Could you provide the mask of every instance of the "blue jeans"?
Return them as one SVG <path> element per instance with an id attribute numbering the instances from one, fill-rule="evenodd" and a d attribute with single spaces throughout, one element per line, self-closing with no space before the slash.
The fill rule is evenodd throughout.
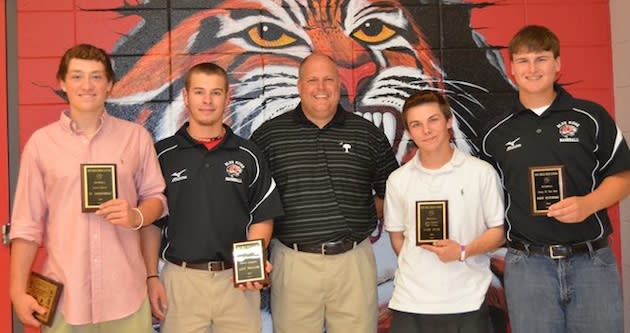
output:
<path id="1" fill-rule="evenodd" d="M 619 274 L 615 257 L 609 246 L 589 253 L 575 255 L 566 259 L 551 259 L 542 255 L 528 254 L 522 251 L 509 248 L 506 256 L 505 285 L 510 321 L 513 333 L 576 333 L 580 332 L 589 333 L 605 332 L 610 333 L 623 333 L 623 306 Z"/>

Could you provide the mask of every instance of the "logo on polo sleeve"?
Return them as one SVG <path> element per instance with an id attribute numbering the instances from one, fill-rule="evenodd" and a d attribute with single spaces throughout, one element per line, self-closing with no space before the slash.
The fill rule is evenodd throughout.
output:
<path id="1" fill-rule="evenodd" d="M 579 138 L 575 137 L 578 131 L 580 124 L 575 121 L 563 121 L 555 125 L 558 129 L 560 135 L 559 142 L 579 142 Z"/>
<path id="2" fill-rule="evenodd" d="M 239 161 L 235 161 L 232 160 L 225 162 L 226 170 L 225 168 L 227 176 L 225 177 L 225 181 L 240 183 L 242 183 L 242 179 L 240 177 L 245 167 L 243 163 Z"/>

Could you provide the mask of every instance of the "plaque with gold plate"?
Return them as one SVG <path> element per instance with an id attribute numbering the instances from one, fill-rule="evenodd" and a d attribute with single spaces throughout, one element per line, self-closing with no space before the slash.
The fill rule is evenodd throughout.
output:
<path id="1" fill-rule="evenodd" d="M 447 200 L 436 200 L 432 201 L 416 201 L 416 241 L 417 245 L 430 244 L 437 240 L 443 240 L 448 239 L 448 207 Z"/>
<path id="2" fill-rule="evenodd" d="M 98 209 L 99 205 L 109 200 L 116 199 L 117 197 L 117 179 L 116 164 L 81 164 L 81 178 L 82 212 L 94 212 Z"/>
<path id="3" fill-rule="evenodd" d="M 43 324 L 50 327 L 52 324 L 60 297 L 63 289 L 63 284 L 60 283 L 35 272 L 31 272 L 28 283 L 26 292 L 34 298 L 42 307 L 46 308 L 46 312 L 43 314 L 33 313 L 34 317 Z"/>
<path id="4" fill-rule="evenodd" d="M 258 282 L 262 284 L 268 284 L 268 277 L 265 268 L 266 258 L 264 244 L 262 239 L 239 242 L 235 242 L 233 245 L 233 256 L 234 266 L 233 270 L 235 287 L 246 282 Z"/>
<path id="5" fill-rule="evenodd" d="M 560 165 L 551 165 L 549 166 L 538 166 L 529 168 L 529 175 L 531 211 L 531 215 L 536 216 L 544 216 L 547 214 L 549 206 L 563 199 L 565 194 L 565 183 L 564 166 Z"/>

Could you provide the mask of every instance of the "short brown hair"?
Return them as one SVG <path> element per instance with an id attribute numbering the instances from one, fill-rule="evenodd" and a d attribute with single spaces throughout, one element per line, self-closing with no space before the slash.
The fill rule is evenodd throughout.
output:
<path id="1" fill-rule="evenodd" d="M 535 25 L 527 25 L 517 32 L 511 40 L 508 47 L 511 60 L 514 54 L 524 51 L 531 52 L 551 51 L 556 59 L 560 55 L 559 38 L 549 29 L 543 26 Z"/>
<path id="2" fill-rule="evenodd" d="M 192 74 L 198 73 L 202 73 L 208 75 L 218 75 L 224 78 L 225 84 L 225 89 L 227 93 L 229 85 L 228 77 L 226 72 L 223 68 L 216 64 L 211 62 L 206 62 L 202 63 L 198 63 L 189 69 L 185 76 L 185 88 L 187 92 L 190 87 L 190 78 Z"/>
<path id="3" fill-rule="evenodd" d="M 409 109 L 418 106 L 430 103 L 437 103 L 442 113 L 446 119 L 450 119 L 452 116 L 452 112 L 449 105 L 447 100 L 443 95 L 436 91 L 430 90 L 423 90 L 412 95 L 407 98 L 403 106 L 402 113 L 402 119 L 405 130 L 409 130 L 407 121 L 408 113 Z"/>
<path id="4" fill-rule="evenodd" d="M 93 60 L 102 63 L 104 67 L 106 77 L 109 82 L 114 82 L 115 76 L 110 58 L 106 52 L 102 49 L 89 44 L 78 44 L 65 52 L 60 61 L 56 76 L 58 80 L 65 81 L 65 77 L 66 77 L 70 60 L 74 59 Z"/>

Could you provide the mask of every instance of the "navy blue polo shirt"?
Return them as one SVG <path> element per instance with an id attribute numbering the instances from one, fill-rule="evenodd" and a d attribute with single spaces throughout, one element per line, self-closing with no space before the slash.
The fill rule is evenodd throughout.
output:
<path id="1" fill-rule="evenodd" d="M 498 169 L 506 192 L 506 230 L 508 239 L 524 241 L 535 244 L 572 244 L 607 237 L 612 231 L 609 217 L 605 209 L 597 212 L 581 223 L 563 223 L 545 216 L 532 216 L 530 203 L 529 167 L 538 166 L 563 165 L 565 169 L 565 197 L 586 195 L 596 189 L 606 177 L 630 169 L 630 152 L 621 132 L 603 107 L 593 102 L 574 98 L 560 86 L 555 86 L 557 95 L 551 106 L 540 116 L 525 108 L 517 98 L 512 110 L 499 117 L 491 123 L 482 139 L 481 155 Z"/>
<path id="2" fill-rule="evenodd" d="M 265 122 L 254 132 L 251 138 L 263 151 L 279 189 L 285 211 L 285 215 L 274 223 L 274 236 L 286 244 L 296 243 L 303 244 L 321 243 L 326 241 L 349 240 L 360 241 L 368 237 L 378 224 L 373 199 L 374 194 L 384 198 L 386 179 L 398 166 L 390 144 L 383 131 L 367 120 L 339 107 L 331 121 L 321 129 L 307 119 L 300 105 L 295 109 Z"/>
<path id="3" fill-rule="evenodd" d="M 194 263 L 215 260 L 232 261 L 232 242 L 247 240 L 247 230 L 250 224 L 277 217 L 283 214 L 279 196 L 269 170 L 260 151 L 253 143 L 234 134 L 229 127 L 225 126 L 226 132 L 224 139 L 218 146 L 210 150 L 190 137 L 187 131 L 187 123 L 174 135 L 155 144 L 166 187 L 165 193 L 168 203 L 169 215 L 155 224 L 164 228 L 161 255 L 163 259 L 172 258 Z"/>

